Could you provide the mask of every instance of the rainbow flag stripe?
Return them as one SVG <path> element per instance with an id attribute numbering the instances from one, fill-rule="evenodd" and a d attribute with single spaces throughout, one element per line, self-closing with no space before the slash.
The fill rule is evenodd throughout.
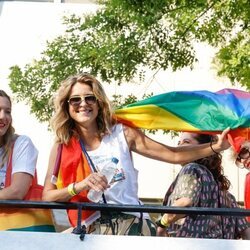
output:
<path id="1" fill-rule="evenodd" d="M 232 131 L 237 130 L 237 134 L 244 134 L 245 139 L 250 139 L 249 135 L 250 119 L 250 93 L 235 89 L 224 89 L 217 92 L 212 92 L 204 90 L 198 91 L 178 91 L 165 93 L 153 96 L 144 100 L 133 103 L 115 111 L 115 115 L 118 120 L 119 121 L 130 126 L 147 129 L 163 129 L 179 131 L 204 132 L 218 133 L 229 127 L 230 127 Z M 233 137 L 237 136 L 234 133 Z"/>
<path id="2" fill-rule="evenodd" d="M 50 210 L 40 209 L 31 209 L 33 208 L 23 209 L 22 209 L 11 208 L 4 210 L 4 212 L 0 212 L 0 219 L 1 223 L 0 227 L 0 231 L 4 230 L 13 231 L 22 231 L 43 232 L 55 232 L 55 228 L 53 223 L 52 220 L 52 216 Z"/>

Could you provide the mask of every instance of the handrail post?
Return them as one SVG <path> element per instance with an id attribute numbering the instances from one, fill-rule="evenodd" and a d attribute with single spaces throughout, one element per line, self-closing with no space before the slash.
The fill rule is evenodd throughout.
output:
<path id="1" fill-rule="evenodd" d="M 80 234 L 80 240 L 83 241 L 86 233 L 86 227 L 85 225 L 81 225 L 82 217 L 82 210 L 83 208 L 81 203 L 77 204 L 77 209 L 78 213 L 77 220 L 77 226 L 73 229 L 72 233 L 76 234 Z"/>

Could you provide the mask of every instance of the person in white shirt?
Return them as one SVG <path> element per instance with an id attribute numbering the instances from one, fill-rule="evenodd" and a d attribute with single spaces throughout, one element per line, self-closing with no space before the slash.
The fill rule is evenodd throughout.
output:
<path id="1" fill-rule="evenodd" d="M 21 200 L 24 198 L 28 191 L 32 182 L 33 177 L 35 173 L 38 152 L 36 148 L 29 137 L 25 135 L 21 135 L 19 136 L 15 134 L 15 131 L 12 125 L 12 117 L 11 113 L 12 105 L 10 98 L 4 90 L 0 90 L 0 200 Z M 11 182 L 9 186 L 6 186 L 6 173 L 10 158 L 12 153 L 12 165 Z"/>

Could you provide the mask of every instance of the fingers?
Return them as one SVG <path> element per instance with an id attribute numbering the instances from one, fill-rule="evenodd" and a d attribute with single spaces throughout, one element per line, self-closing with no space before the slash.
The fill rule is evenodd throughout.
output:
<path id="1" fill-rule="evenodd" d="M 230 127 L 229 127 L 224 130 L 222 132 L 219 136 L 218 139 L 219 137 L 219 139 L 216 144 L 217 144 L 219 152 L 220 151 L 222 151 L 227 149 L 231 147 L 231 146 L 228 140 L 227 139 L 227 135 L 230 130 Z"/>
<path id="2" fill-rule="evenodd" d="M 224 129 L 221 135 L 222 138 L 224 138 L 230 130 L 230 127 L 226 127 L 228 128 Z"/>
<path id="3" fill-rule="evenodd" d="M 99 173 L 92 173 L 85 179 L 87 186 L 88 184 L 89 189 L 93 189 L 97 191 L 103 191 L 109 187 L 107 180 L 105 176 Z"/>

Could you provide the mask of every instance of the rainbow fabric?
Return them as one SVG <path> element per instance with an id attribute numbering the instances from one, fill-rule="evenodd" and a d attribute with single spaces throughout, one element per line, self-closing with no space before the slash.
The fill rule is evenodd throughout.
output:
<path id="1" fill-rule="evenodd" d="M 88 163 L 87 159 L 85 155 L 82 151 L 79 140 L 74 137 L 72 137 L 67 145 L 63 144 L 62 146 L 61 157 L 59 168 L 56 172 L 58 171 L 56 184 L 57 188 L 61 189 L 65 187 L 74 182 L 79 182 L 86 178 L 92 171 Z M 82 212 L 82 224 L 88 226 L 94 222 L 94 221 L 100 217 L 100 211 L 84 210 Z M 70 200 L 70 202 L 90 202 L 87 197 L 88 190 L 83 190 L 77 195 L 73 196 Z M 68 209 L 67 212 L 69 221 L 73 227 L 77 226 L 78 212 L 77 210 Z"/>
<path id="2" fill-rule="evenodd" d="M 203 90 L 204 91 L 182 91 L 170 92 L 154 96 L 144 100 L 136 102 L 120 109 L 116 110 L 115 115 L 118 120 L 119 121 L 130 126 L 148 129 L 162 129 L 180 131 L 200 132 L 215 133 L 219 133 L 228 127 L 231 127 L 230 136 L 230 142 L 236 151 L 238 151 L 242 140 L 246 140 L 250 139 L 250 93 L 235 89 L 223 89 L 216 93 Z"/>
<path id="3" fill-rule="evenodd" d="M 14 208 L 4 207 L 0 209 L 0 231 L 6 231 L 4 230 L 13 231 L 22 231 L 43 232 L 55 232 L 55 228 L 52 216 L 51 209 L 23 208 Z M 23 200 L 30 201 L 42 201 L 43 186 L 37 183 L 37 174 L 36 171 L 29 190 Z M 9 156 L 8 164 L 6 174 L 5 184 L 5 188 L 11 185 L 12 168 L 12 164 L 13 144 L 11 152 Z"/>
<path id="4" fill-rule="evenodd" d="M 50 210 L 42 209 L 15 209 L 9 208 L 2 211 L 0 213 L 0 219 L 1 223 L 0 227 L 0 231 L 6 230 L 11 231 L 22 231 L 43 232 L 55 232 L 55 228 L 52 220 L 52 216 Z"/>

